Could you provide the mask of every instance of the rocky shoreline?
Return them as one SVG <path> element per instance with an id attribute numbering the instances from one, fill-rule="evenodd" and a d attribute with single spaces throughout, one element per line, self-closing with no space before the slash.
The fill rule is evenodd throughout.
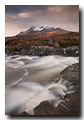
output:
<path id="1" fill-rule="evenodd" d="M 79 46 L 72 46 L 64 48 L 65 47 L 59 47 L 58 43 L 57 45 L 56 43 L 55 46 L 37 46 L 33 45 L 26 49 L 22 48 L 25 46 L 21 44 L 20 43 L 17 47 L 17 50 L 13 51 L 7 50 L 6 53 L 8 55 L 30 55 L 39 56 L 54 55 L 58 55 L 73 56 L 79 56 Z"/>

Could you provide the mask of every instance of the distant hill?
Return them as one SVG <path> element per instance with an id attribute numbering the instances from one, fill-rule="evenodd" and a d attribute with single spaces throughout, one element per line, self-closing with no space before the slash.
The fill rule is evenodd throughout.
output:
<path id="1" fill-rule="evenodd" d="M 34 38 L 47 37 L 58 34 L 64 34 L 69 32 L 71 32 L 60 28 L 56 28 L 48 26 L 44 27 L 44 26 L 37 28 L 33 26 L 31 26 L 28 30 L 24 31 L 22 31 L 18 34 L 15 36 L 9 37 L 5 37 L 5 40 L 13 39 L 18 38 Z"/>

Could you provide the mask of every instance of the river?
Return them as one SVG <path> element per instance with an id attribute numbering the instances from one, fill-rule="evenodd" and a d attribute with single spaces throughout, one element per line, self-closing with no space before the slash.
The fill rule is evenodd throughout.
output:
<path id="1" fill-rule="evenodd" d="M 57 105 L 62 99 L 62 97 L 66 95 L 67 88 L 63 83 L 62 81 L 54 82 L 60 74 L 61 71 L 68 66 L 79 61 L 79 57 L 68 57 L 57 55 L 45 56 L 41 57 L 37 56 L 30 56 L 24 55 L 26 56 L 16 55 L 10 56 L 6 55 L 5 58 L 5 114 L 8 115 L 14 115 L 20 113 L 24 111 L 28 112 L 30 115 L 34 115 L 34 113 L 33 109 L 43 101 L 47 100 L 51 101 L 51 100 L 55 101 L 54 105 L 57 106 Z"/>

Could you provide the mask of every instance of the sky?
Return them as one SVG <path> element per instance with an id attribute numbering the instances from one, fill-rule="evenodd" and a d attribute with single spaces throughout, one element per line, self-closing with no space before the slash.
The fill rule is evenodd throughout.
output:
<path id="1" fill-rule="evenodd" d="M 5 5 L 5 37 L 12 36 L 16 35 L 17 34 L 22 31 L 24 31 L 30 28 L 32 25 L 36 27 L 47 26 L 51 26 L 57 28 L 59 27 L 60 28 L 71 31 L 79 32 L 79 6 L 77 5 Z"/>

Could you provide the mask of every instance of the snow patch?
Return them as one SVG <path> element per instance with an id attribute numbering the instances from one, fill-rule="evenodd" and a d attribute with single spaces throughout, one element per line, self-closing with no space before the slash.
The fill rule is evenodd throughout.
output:
<path id="1" fill-rule="evenodd" d="M 38 27 L 40 28 L 35 28 L 32 30 L 36 31 L 40 31 L 44 29 L 46 27 Z"/>
<path id="2" fill-rule="evenodd" d="M 23 33 L 29 30 L 38 31 L 42 31 L 43 29 L 50 30 L 54 30 L 54 27 L 49 26 L 43 27 L 45 26 L 42 26 L 38 28 L 32 25 L 30 28 L 24 31 L 21 32 Z"/>
<path id="3" fill-rule="evenodd" d="M 53 28 L 55 27 L 47 26 L 44 28 L 51 30 L 55 29 Z"/>

